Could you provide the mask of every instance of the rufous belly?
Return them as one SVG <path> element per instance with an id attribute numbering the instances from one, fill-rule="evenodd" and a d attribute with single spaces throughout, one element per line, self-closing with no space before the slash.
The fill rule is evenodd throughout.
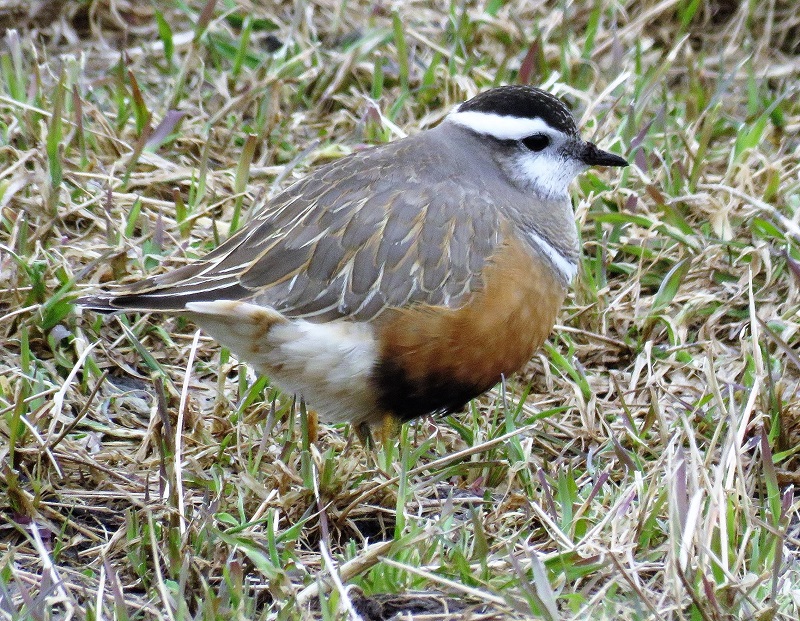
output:
<path id="1" fill-rule="evenodd" d="M 454 411 L 525 365 L 549 335 L 565 297 L 566 289 L 555 275 L 549 263 L 537 256 L 521 242 L 512 239 L 505 244 L 485 268 L 483 288 L 474 294 L 466 305 L 456 309 L 426 306 L 390 310 L 380 317 L 376 325 L 378 357 L 374 378 L 379 409 L 405 420 L 434 411 Z"/>

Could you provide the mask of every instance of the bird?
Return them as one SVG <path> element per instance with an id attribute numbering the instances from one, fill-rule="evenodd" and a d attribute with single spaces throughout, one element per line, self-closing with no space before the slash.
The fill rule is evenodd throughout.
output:
<path id="1" fill-rule="evenodd" d="M 130 285 L 78 298 L 78 305 L 101 313 L 138 311 L 183 314 L 284 392 L 302 397 L 323 423 L 350 423 L 362 440 L 369 441 L 375 431 L 384 439 L 402 423 L 429 414 L 453 413 L 524 366 L 548 337 L 578 269 L 580 251 L 569 186 L 575 177 L 590 166 L 627 167 L 627 160 L 582 138 L 570 109 L 556 96 L 534 86 L 510 85 L 488 89 L 452 109 L 437 126 L 392 142 L 358 151 L 315 169 L 270 200 L 245 226 L 201 259 Z"/>

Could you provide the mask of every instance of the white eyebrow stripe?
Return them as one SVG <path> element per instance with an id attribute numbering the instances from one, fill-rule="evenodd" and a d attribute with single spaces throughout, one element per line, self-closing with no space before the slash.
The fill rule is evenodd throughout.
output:
<path id="1" fill-rule="evenodd" d="M 476 111 L 468 111 L 460 112 L 456 110 L 448 115 L 447 120 L 468 128 L 478 133 L 492 136 L 500 140 L 518 140 L 539 133 L 553 133 L 554 129 L 540 118 L 517 117 Z"/>
<path id="2" fill-rule="evenodd" d="M 569 259 L 548 241 L 532 229 L 527 229 L 525 232 L 538 250 L 549 260 L 569 285 L 577 273 L 577 263 Z"/>

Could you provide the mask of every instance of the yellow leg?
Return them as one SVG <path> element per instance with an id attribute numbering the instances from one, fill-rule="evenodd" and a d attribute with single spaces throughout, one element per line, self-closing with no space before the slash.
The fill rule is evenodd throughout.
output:
<path id="1" fill-rule="evenodd" d="M 307 422 L 309 442 L 313 444 L 316 444 L 319 438 L 319 421 L 317 412 L 313 410 L 307 410 Z"/>
<path id="2" fill-rule="evenodd" d="M 301 431 L 304 447 L 311 444 L 316 444 L 318 439 L 319 431 L 318 415 L 315 411 L 307 408 L 304 400 L 301 399 L 299 405 L 300 413 Z"/>
<path id="3" fill-rule="evenodd" d="M 401 429 L 402 421 L 394 415 L 386 413 L 382 417 L 378 433 L 378 440 L 384 445 L 398 437 Z"/>
<path id="4" fill-rule="evenodd" d="M 377 441 L 384 446 L 398 436 L 402 422 L 396 416 L 386 413 L 381 416 L 377 422 L 369 422 L 365 421 L 353 426 L 354 430 L 359 440 L 367 450 L 374 450 Z"/>
<path id="5" fill-rule="evenodd" d="M 359 440 L 364 448 L 369 452 L 374 448 L 375 444 L 369 423 L 365 421 L 352 426 Z"/>

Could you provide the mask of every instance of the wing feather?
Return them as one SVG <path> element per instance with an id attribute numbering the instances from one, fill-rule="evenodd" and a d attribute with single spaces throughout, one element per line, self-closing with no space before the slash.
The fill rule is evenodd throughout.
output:
<path id="1" fill-rule="evenodd" d="M 158 298 L 157 308 L 181 309 L 186 302 L 214 299 L 238 299 L 268 306 L 287 316 L 324 320 L 340 318 L 371 320 L 388 308 L 414 304 L 459 306 L 481 285 L 480 272 L 502 242 L 500 212 L 477 182 L 472 183 L 452 165 L 449 175 L 445 159 L 420 170 L 412 161 L 400 166 L 403 146 L 389 145 L 321 167 L 271 201 L 248 225 L 200 261 L 170 273 L 144 281 L 128 291 L 136 296 L 119 295 L 111 300 L 114 307 L 145 307 Z M 392 176 L 381 175 L 391 164 Z"/>

